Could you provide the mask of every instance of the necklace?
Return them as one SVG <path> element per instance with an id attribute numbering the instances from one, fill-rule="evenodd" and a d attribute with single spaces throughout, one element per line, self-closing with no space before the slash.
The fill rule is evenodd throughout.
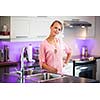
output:
<path id="1" fill-rule="evenodd" d="M 54 51 L 55 55 L 57 52 L 57 48 L 55 48 Z"/>
<path id="2" fill-rule="evenodd" d="M 57 43 L 56 39 L 52 40 L 49 38 L 47 38 L 47 41 L 51 44 L 52 44 L 54 48 L 54 52 L 56 55 L 57 51 Z"/>
<path id="3" fill-rule="evenodd" d="M 56 55 L 57 51 L 57 43 L 55 39 L 54 44 L 54 52 Z"/>

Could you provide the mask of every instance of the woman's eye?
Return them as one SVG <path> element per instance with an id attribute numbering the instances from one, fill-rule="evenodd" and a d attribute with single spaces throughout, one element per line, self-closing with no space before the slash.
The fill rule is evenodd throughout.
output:
<path id="1" fill-rule="evenodd" d="M 54 28 L 57 29 L 57 27 Z"/>
<path id="2" fill-rule="evenodd" d="M 56 27 L 54 28 L 57 29 L 60 31 L 61 31 L 61 29 Z"/>
<path id="3" fill-rule="evenodd" d="M 61 29 L 57 29 L 60 31 L 61 31 Z"/>

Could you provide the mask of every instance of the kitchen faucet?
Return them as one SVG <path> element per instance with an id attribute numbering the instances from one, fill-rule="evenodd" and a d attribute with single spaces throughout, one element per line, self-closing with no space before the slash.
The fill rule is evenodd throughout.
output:
<path id="1" fill-rule="evenodd" d="M 26 47 L 22 48 L 20 61 L 21 63 L 20 76 L 20 82 L 23 83 L 24 81 L 24 54 Z"/>
<path id="2" fill-rule="evenodd" d="M 23 47 L 21 53 L 20 61 L 21 65 L 20 71 L 17 72 L 20 74 L 20 78 L 19 79 L 20 83 L 24 83 L 25 81 L 24 72 L 25 74 L 25 64 L 24 63 L 26 59 L 28 63 L 29 61 L 28 54 L 27 47 Z M 33 59 L 33 61 L 34 61 L 34 60 Z"/>
<path id="3" fill-rule="evenodd" d="M 16 68 L 17 75 L 18 73 L 20 75 L 18 79 L 18 82 L 23 83 L 25 82 L 24 73 L 25 72 L 24 65 L 25 52 L 27 48 L 25 47 L 23 47 L 21 52 L 20 61 L 20 67 L 21 65 L 19 72 Z"/>
<path id="4" fill-rule="evenodd" d="M 34 68 L 29 69 L 25 70 L 25 65 L 26 67 L 25 63 L 26 64 L 25 62 L 29 62 L 27 50 L 27 47 L 23 47 L 21 50 L 20 59 L 20 69 L 18 68 L 19 69 L 15 68 L 15 71 L 12 71 L 8 73 L 4 73 L 7 75 L 15 75 L 16 77 L 16 74 L 18 78 L 17 81 L 19 83 L 25 83 L 25 71 L 32 70 L 31 72 L 32 72 Z M 34 63 L 34 59 L 32 62 Z"/>

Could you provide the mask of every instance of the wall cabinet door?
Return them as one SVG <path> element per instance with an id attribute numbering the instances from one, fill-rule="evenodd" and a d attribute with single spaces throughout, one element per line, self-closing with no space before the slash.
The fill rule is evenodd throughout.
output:
<path id="1" fill-rule="evenodd" d="M 38 40 L 42 40 L 46 38 L 47 37 L 49 33 L 50 23 L 50 19 L 49 18 L 45 18 L 44 16 L 44 18 L 40 18 L 39 16 L 39 18 L 37 17 L 35 18 L 31 18 L 30 23 L 30 38 L 34 38 Z"/>
<path id="2" fill-rule="evenodd" d="M 11 17 L 11 40 L 20 40 L 24 39 L 26 42 L 25 38 L 27 38 L 27 41 L 43 40 L 44 39 L 48 36 L 49 32 L 49 30 L 51 22 L 50 18 L 46 17 L 41 17 L 27 16 L 13 16 L 15 17 Z"/>
<path id="3" fill-rule="evenodd" d="M 54 16 L 36 16 L 38 17 L 33 18 L 35 17 L 31 18 L 30 23 L 30 37 L 35 37 L 36 40 L 43 40 L 47 38 L 50 32 L 50 26 L 54 20 L 58 20 L 62 21 L 62 17 Z"/>
<path id="4" fill-rule="evenodd" d="M 26 37 L 27 38 L 29 34 L 29 18 L 24 16 L 25 17 L 21 16 L 15 16 L 11 17 L 11 39 L 16 38 L 25 38 Z"/>
<path id="5" fill-rule="evenodd" d="M 0 16 L 0 40 L 10 39 L 10 16 Z M 7 33 L 5 35 L 4 29 L 5 31 L 4 27 L 6 24 L 7 28 L 6 26 Z"/>

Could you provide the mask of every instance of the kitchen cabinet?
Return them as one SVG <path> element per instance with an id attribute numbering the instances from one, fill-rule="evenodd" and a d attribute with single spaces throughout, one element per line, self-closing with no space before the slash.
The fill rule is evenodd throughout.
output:
<path id="1" fill-rule="evenodd" d="M 49 30 L 51 23 L 53 20 L 51 17 L 43 16 L 11 16 L 7 17 L 9 21 L 10 33 L 9 37 L 10 41 L 38 41 L 38 40 L 40 41 L 44 39 L 48 36 Z M 3 24 L 3 20 L 1 23 Z M 4 20 L 5 22 L 7 21 L 5 20 Z M 2 38 L 4 39 L 3 36 Z"/>
<path id="2" fill-rule="evenodd" d="M 71 62 L 69 63 L 63 67 L 62 73 L 64 74 L 73 76 L 73 62 Z"/>
<path id="3" fill-rule="evenodd" d="M 12 16 L 11 19 L 11 39 L 16 38 L 27 38 L 29 34 L 29 18 L 24 16 L 25 17 L 21 16 Z"/>
<path id="4" fill-rule="evenodd" d="M 3 26 L 6 25 L 7 27 L 7 31 L 10 32 L 10 16 L 0 16 L 0 40 L 10 39 L 10 35 L 9 34 L 7 35 L 3 34 Z"/>
<path id="5" fill-rule="evenodd" d="M 30 17 L 30 33 L 29 38 L 32 38 L 36 40 L 41 40 L 39 41 L 46 39 L 44 38 L 48 37 L 50 29 L 50 26 L 55 19 L 62 21 L 61 17 L 53 16 L 37 16 L 35 17 Z"/>
<path id="6" fill-rule="evenodd" d="M 96 75 L 96 80 L 99 80 L 100 82 L 100 59 L 97 59 L 97 68 L 96 72 L 97 70 Z"/>
<path id="7" fill-rule="evenodd" d="M 42 16 L 38 17 L 34 18 L 35 17 L 31 18 L 30 19 L 30 33 L 29 38 L 33 38 L 34 39 L 35 37 L 35 40 L 41 40 L 45 39 L 48 35 L 49 34 L 49 30 L 51 22 L 51 19 L 47 17 L 40 17 Z"/>

